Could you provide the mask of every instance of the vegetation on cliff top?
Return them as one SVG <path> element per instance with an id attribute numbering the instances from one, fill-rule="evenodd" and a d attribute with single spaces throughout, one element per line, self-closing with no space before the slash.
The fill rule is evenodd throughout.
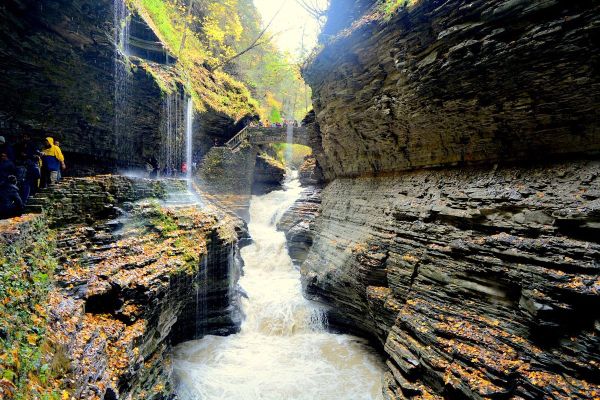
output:
<path id="1" fill-rule="evenodd" d="M 186 0 L 127 0 L 130 8 L 138 12 L 155 32 L 171 54 L 178 58 L 177 71 L 179 80 L 185 84 L 199 111 L 204 111 L 207 107 L 238 119 L 248 114 L 258 113 L 262 118 L 278 122 L 283 118 L 300 119 L 308 111 L 310 92 L 300 76 L 299 68 L 289 54 L 283 54 L 268 41 L 272 33 L 261 35 L 263 31 L 262 22 L 252 0 L 228 0 L 222 1 L 202 0 L 192 3 Z M 168 81 L 173 79 L 149 64 L 144 64 L 144 68 L 156 78 L 163 90 L 169 91 Z M 195 4 L 192 9 L 189 4 Z"/>

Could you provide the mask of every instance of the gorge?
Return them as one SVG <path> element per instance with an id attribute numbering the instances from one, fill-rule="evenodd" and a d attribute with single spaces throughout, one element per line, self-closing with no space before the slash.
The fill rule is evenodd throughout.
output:
<path id="1" fill-rule="evenodd" d="M 317 46 L 299 67 L 267 42 L 244 53 L 266 26 L 252 0 L 37 0 L 7 0 L 0 7 L 0 135 L 17 144 L 23 135 L 59 137 L 68 167 L 60 184 L 35 194 L 23 215 L 0 221 L 0 398 L 15 399 L 489 399 L 600 399 L 600 159 L 600 2 L 551 0 L 330 0 Z M 311 88 L 312 106 L 300 107 L 308 93 L 304 81 Z M 287 141 L 310 147 L 311 155 L 306 155 Z"/>

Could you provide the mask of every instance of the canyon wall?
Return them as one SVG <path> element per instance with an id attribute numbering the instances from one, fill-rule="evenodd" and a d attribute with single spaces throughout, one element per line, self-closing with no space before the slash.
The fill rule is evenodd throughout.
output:
<path id="1" fill-rule="evenodd" d="M 174 384 L 171 375 L 171 346 L 209 334 L 221 334 L 237 330 L 240 322 L 238 280 L 241 273 L 238 240 L 247 236 L 244 223 L 209 204 L 200 210 L 194 205 L 169 207 L 169 196 L 188 189 L 184 181 L 153 181 L 114 176 L 99 176 L 94 178 L 66 179 L 53 191 L 40 193 L 31 207 L 42 212 L 0 222 L 0 260 L 2 267 L 0 293 L 14 295 L 0 304 L 0 318 L 3 328 L 1 349 L 3 354 L 12 354 L 0 360 L 0 393 L 7 398 L 29 398 L 49 396 L 83 399 L 171 399 Z M 167 199 L 166 205 L 156 199 Z"/>
<path id="2" fill-rule="evenodd" d="M 325 28 L 327 41 L 303 72 L 313 90 L 315 115 L 309 131 L 318 162 L 327 182 L 320 200 L 302 199 L 284 222 L 294 259 L 299 260 L 307 296 L 332 305 L 331 326 L 370 336 L 380 344 L 388 364 L 384 388 L 385 399 L 422 398 L 457 398 L 588 399 L 600 394 L 598 347 L 600 293 L 598 239 L 600 193 L 598 151 L 600 147 L 598 49 L 600 3 L 553 1 L 412 1 L 398 8 L 366 7 L 365 2 L 332 1 L 335 8 L 346 4 L 348 20 L 338 18 Z"/>
<path id="3" fill-rule="evenodd" d="M 597 122 L 600 117 L 598 34 L 598 2 L 541 1 L 532 3 L 523 1 L 459 1 L 420 0 L 387 16 L 384 11 L 372 10 L 328 42 L 303 72 L 313 91 L 313 100 L 323 151 L 321 162 L 328 178 L 445 165 L 540 158 L 551 155 L 599 151 L 600 133 Z"/>
<path id="4" fill-rule="evenodd" d="M 6 0 L 0 7 L 0 89 L 4 95 L 0 98 L 0 135 L 4 135 L 10 143 L 17 143 L 25 132 L 41 143 L 43 138 L 49 135 L 58 139 L 67 158 L 67 174 L 85 175 L 112 172 L 119 168 L 143 168 L 146 159 L 154 155 L 161 163 L 161 169 L 166 165 L 166 137 L 170 135 L 172 151 L 183 154 L 185 110 L 184 82 L 177 67 L 177 62 L 150 27 L 151 23 L 132 10 L 130 36 L 126 38 L 129 56 L 116 59 L 114 2 L 110 0 Z M 226 141 L 240 129 L 236 124 L 239 116 L 205 107 L 201 113 L 198 109 L 194 126 L 195 159 L 202 157 L 216 140 Z M 236 114 L 252 114 L 254 110 L 240 88 L 226 79 L 215 79 L 214 75 L 201 65 L 193 65 L 194 72 L 203 78 L 194 89 L 203 96 L 221 99 L 237 107 Z"/>

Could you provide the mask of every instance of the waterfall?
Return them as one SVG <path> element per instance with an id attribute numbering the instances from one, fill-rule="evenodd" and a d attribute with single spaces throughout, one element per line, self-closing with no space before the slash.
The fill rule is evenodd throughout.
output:
<path id="1" fill-rule="evenodd" d="M 293 139 L 294 129 L 293 125 L 290 121 L 287 125 L 287 139 L 286 144 L 287 142 L 286 157 L 286 163 L 289 169 L 290 167 L 291 169 L 293 154 Z"/>
<path id="2" fill-rule="evenodd" d="M 187 101 L 186 116 L 186 168 L 187 166 L 186 175 L 186 179 L 188 180 L 188 184 L 191 188 L 192 183 L 193 167 L 193 133 L 194 111 L 194 106 L 193 99 L 189 96 Z"/>
<path id="3" fill-rule="evenodd" d="M 208 309 L 209 277 L 208 272 L 210 261 L 209 263 L 210 251 L 202 260 L 198 274 L 196 278 L 196 312 L 195 337 L 201 337 L 205 332 L 204 326 L 200 322 L 208 320 Z"/>
<path id="4" fill-rule="evenodd" d="M 133 146 L 131 134 L 129 127 L 129 119 L 130 113 L 128 101 L 130 86 L 129 62 L 127 58 L 129 50 L 130 14 L 125 2 L 125 0 L 114 0 L 114 46 L 115 50 L 114 65 L 114 121 L 115 147 L 125 154 L 129 153 L 133 151 Z"/>
<path id="5" fill-rule="evenodd" d="M 163 170 L 163 176 L 168 177 L 177 176 L 181 172 L 181 168 L 186 156 L 186 141 L 185 137 L 187 128 L 185 115 L 186 111 L 182 106 L 184 99 L 182 94 L 178 92 L 166 94 L 163 100 L 163 106 L 161 119 L 162 123 L 161 130 L 161 147 L 159 164 Z"/>
<path id="6" fill-rule="evenodd" d="M 245 264 L 241 285 L 248 295 L 243 301 L 243 311 L 246 316 L 239 334 L 224 337 L 212 336 L 179 345 L 175 350 L 174 371 L 178 381 L 178 397 L 182 400 L 216 400 L 225 399 L 248 400 L 308 400 L 321 399 L 366 400 L 381 399 L 381 386 L 383 367 L 379 358 L 363 340 L 349 335 L 337 335 L 327 332 L 323 307 L 303 297 L 299 273 L 294 267 L 286 249 L 285 234 L 276 230 L 276 223 L 299 196 L 302 190 L 297 178 L 286 181 L 286 191 L 275 191 L 263 196 L 255 196 L 251 199 L 249 230 L 254 242 L 240 251 Z"/>

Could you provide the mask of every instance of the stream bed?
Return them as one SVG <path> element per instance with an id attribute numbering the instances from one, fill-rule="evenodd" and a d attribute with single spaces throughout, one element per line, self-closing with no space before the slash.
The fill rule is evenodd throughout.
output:
<path id="1" fill-rule="evenodd" d="M 327 333 L 324 309 L 320 305 L 303 298 L 299 271 L 294 267 L 286 249 L 285 234 L 276 230 L 277 221 L 299 196 L 302 189 L 294 176 L 284 184 L 286 189 L 259 196 L 253 196 L 251 201 L 249 229 L 254 242 L 241 250 L 245 265 L 241 285 L 248 295 L 243 301 L 243 310 L 246 317 L 238 334 L 225 337 L 207 336 L 202 339 L 181 344 L 175 348 L 174 374 L 178 383 L 178 395 L 181 400 L 216 400 L 225 399 L 248 400 L 326 400 L 330 399 L 365 400 L 381 399 L 381 379 L 384 367 L 378 354 L 362 339 L 348 335 Z"/>

